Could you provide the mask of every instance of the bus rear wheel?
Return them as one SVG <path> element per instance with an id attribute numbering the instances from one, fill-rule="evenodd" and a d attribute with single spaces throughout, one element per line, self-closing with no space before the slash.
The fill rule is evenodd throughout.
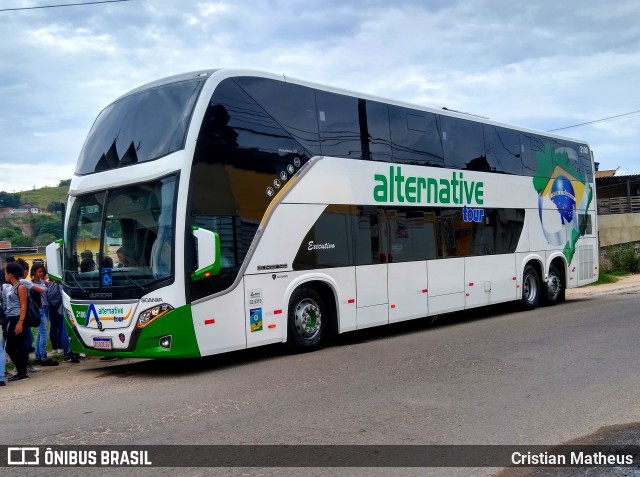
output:
<path id="1" fill-rule="evenodd" d="M 527 265 L 524 270 L 523 277 L 521 307 L 525 310 L 530 310 L 534 309 L 538 306 L 540 298 L 540 278 L 536 269 L 531 265 Z"/>
<path id="2" fill-rule="evenodd" d="M 560 302 L 564 301 L 565 295 L 565 288 L 559 268 L 555 264 L 551 264 L 549 271 L 547 285 L 547 292 L 544 298 L 545 304 L 551 306 L 555 305 Z"/>
<path id="3" fill-rule="evenodd" d="M 316 349 L 321 346 L 325 332 L 327 314 L 324 302 L 320 294 L 312 288 L 300 288 L 293 293 L 289 306 L 288 315 L 288 344 L 293 350 L 298 352 L 309 351 Z"/>

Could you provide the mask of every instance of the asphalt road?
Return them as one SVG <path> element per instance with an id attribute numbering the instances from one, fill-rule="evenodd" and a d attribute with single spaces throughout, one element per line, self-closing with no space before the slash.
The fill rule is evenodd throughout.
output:
<path id="1" fill-rule="evenodd" d="M 429 319 L 343 335 L 334 346 L 312 353 L 293 356 L 278 346 L 189 361 L 154 361 L 122 360 L 106 363 L 89 359 L 74 369 L 68 364 L 36 374 L 29 382 L 12 384 L 0 390 L 0 444 L 48 445 L 215 444 L 497 444 L 554 446 L 591 435 L 603 427 L 639 421 L 640 355 L 639 288 L 608 294 L 589 294 L 560 305 L 521 313 L 508 306 L 499 306 L 441 317 L 434 323 Z M 363 468 L 299 469 L 248 468 L 214 469 L 84 469 L 11 469 L 10 475 L 286 475 L 494 475 L 499 469 L 482 468 L 414 469 Z"/>

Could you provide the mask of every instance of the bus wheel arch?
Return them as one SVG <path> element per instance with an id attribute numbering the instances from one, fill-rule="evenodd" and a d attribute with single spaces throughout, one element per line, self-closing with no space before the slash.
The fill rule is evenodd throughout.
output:
<path id="1" fill-rule="evenodd" d="M 565 301 L 566 281 L 566 265 L 562 258 L 556 256 L 549 265 L 548 277 L 545 288 L 544 286 L 545 292 L 542 294 L 542 298 L 545 305 L 552 306 Z"/>
<path id="2" fill-rule="evenodd" d="M 540 263 L 536 260 L 530 260 L 525 266 L 523 270 L 522 281 L 522 297 L 520 301 L 520 305 L 523 310 L 532 310 L 536 308 L 540 302 L 540 300 L 542 289 L 541 272 L 542 268 Z"/>
<path id="3" fill-rule="evenodd" d="M 328 342 L 337 333 L 337 308 L 334 290 L 328 283 L 317 280 L 304 282 L 297 286 L 291 294 L 289 299 L 287 321 L 287 343 L 295 352 L 303 352 L 316 350 Z"/>

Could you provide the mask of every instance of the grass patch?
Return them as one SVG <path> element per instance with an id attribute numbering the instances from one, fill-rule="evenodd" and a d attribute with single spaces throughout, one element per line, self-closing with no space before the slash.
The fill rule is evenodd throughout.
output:
<path id="1" fill-rule="evenodd" d="M 23 203 L 29 202 L 41 209 L 46 210 L 49 204 L 53 202 L 57 203 L 59 202 L 66 203 L 69 189 L 68 185 L 64 186 L 52 187 L 45 187 L 27 191 L 23 191 L 19 193 Z"/>
<path id="2" fill-rule="evenodd" d="M 605 284 L 609 284 L 617 282 L 623 275 L 613 273 L 609 272 L 600 271 L 599 276 L 597 281 L 586 286 L 593 286 Z"/>
<path id="3" fill-rule="evenodd" d="M 637 252 L 635 246 L 630 243 L 607 247 L 605 250 L 605 259 L 606 266 L 604 271 L 612 274 L 619 275 L 632 274 L 640 272 L 640 257 Z"/>
<path id="4" fill-rule="evenodd" d="M 610 284 L 616 282 L 623 277 L 640 272 L 640 256 L 636 250 L 635 245 L 630 243 L 607 247 L 604 251 L 604 256 L 601 261 L 598 281 L 590 285 Z"/>

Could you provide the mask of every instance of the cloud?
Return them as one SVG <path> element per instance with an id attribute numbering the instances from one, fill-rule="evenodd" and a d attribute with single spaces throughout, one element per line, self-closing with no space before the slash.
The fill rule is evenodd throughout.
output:
<path id="1" fill-rule="evenodd" d="M 0 164 L 70 164 L 76 159 L 87 132 L 100 110 L 128 90 L 158 78 L 192 70 L 225 67 L 261 69 L 311 81 L 438 108 L 445 106 L 482 115 L 499 121 L 547 130 L 640 109 L 635 86 L 640 82 L 640 23 L 636 2 L 629 0 L 608 4 L 544 0 L 527 4 L 507 0 L 397 1 L 368 0 L 347 2 L 341 0 L 311 1 L 268 0 L 264 1 L 140 0 L 115 4 L 0 13 L 3 40 L 0 44 L 0 142 Z M 636 163 L 640 140 L 635 119 L 628 118 L 596 127 L 583 127 L 562 132 L 588 140 L 605 167 L 640 172 Z M 22 180 L 5 168 L 0 179 L 0 191 Z"/>
<path id="2" fill-rule="evenodd" d="M 40 162 L 25 164 L 18 162 L 12 164 L 0 163 L 0 176 L 4 178 L 10 177 L 10 180 L 3 180 L 3 186 L 1 190 L 8 192 L 16 192 L 49 186 L 58 186 L 61 180 L 70 178 L 74 168 L 74 164 L 65 164 L 59 165 L 48 162 Z"/>
<path id="3" fill-rule="evenodd" d="M 70 30 L 58 25 L 51 26 L 38 29 L 28 32 L 26 42 L 35 48 L 39 48 L 53 53 L 58 56 L 71 55 L 79 55 L 100 53 L 101 54 L 113 54 L 116 50 L 112 43 L 113 41 L 111 35 L 105 33 L 98 35 L 87 29 L 81 28 Z"/>

